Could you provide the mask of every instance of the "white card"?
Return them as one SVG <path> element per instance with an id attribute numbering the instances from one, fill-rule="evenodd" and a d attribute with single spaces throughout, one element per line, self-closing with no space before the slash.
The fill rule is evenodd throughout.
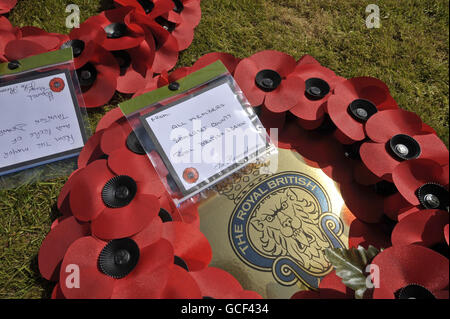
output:
<path id="1" fill-rule="evenodd" d="M 76 156 L 84 145 L 85 141 L 84 130 L 78 105 L 71 84 L 65 71 L 58 71 L 43 76 L 41 75 L 17 80 L 4 85 L 0 84 L 0 175 L 1 175 L 66 158 Z"/>
<path id="2" fill-rule="evenodd" d="M 268 143 L 261 132 L 261 128 L 257 128 L 248 111 L 241 103 L 228 82 L 223 82 L 214 88 L 210 88 L 194 96 L 190 96 L 167 106 L 158 109 L 145 117 L 143 122 L 160 154 L 178 186 L 185 195 L 195 189 L 218 181 L 230 173 L 230 169 L 246 158 L 253 158 L 257 152 L 266 150 Z"/>

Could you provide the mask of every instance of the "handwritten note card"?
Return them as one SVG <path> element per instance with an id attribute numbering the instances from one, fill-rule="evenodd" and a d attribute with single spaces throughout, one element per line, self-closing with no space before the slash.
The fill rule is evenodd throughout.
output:
<path id="1" fill-rule="evenodd" d="M 20 79 L 0 85 L 0 176 L 9 173 L 76 155 L 84 145 L 85 137 L 79 110 L 67 72 L 61 71 L 49 74 Z"/>
<path id="2" fill-rule="evenodd" d="M 226 175 L 228 170 L 236 165 L 236 163 L 254 155 L 265 148 L 267 142 L 256 125 L 231 88 L 229 83 L 225 82 L 211 89 L 208 89 L 193 97 L 189 97 L 170 105 L 163 107 L 144 117 L 144 124 L 166 165 L 174 176 L 175 181 L 184 194 L 203 185 L 213 183 Z"/>

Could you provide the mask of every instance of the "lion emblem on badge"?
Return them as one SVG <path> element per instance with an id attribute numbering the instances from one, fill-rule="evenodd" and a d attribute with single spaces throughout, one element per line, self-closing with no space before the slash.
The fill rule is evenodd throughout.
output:
<path id="1" fill-rule="evenodd" d="M 319 224 L 319 220 L 321 213 L 315 199 L 305 191 L 298 188 L 290 187 L 273 193 L 255 209 L 249 220 L 252 229 L 249 230 L 249 236 L 252 242 L 260 252 L 273 257 L 286 256 L 290 256 L 302 267 L 309 270 L 310 272 L 319 274 L 325 272 L 329 269 L 330 265 L 324 256 L 324 250 L 331 247 L 325 236 L 321 231 Z"/>

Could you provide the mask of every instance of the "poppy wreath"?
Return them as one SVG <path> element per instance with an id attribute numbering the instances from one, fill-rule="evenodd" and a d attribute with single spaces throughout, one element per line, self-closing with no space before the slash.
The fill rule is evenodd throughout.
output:
<path id="1" fill-rule="evenodd" d="M 35 27 L 14 28 L 6 17 L 0 17 L 0 62 L 12 61 L 47 52 L 69 47 L 73 49 L 75 64 L 86 107 L 91 108 L 100 107 L 108 103 L 116 93 L 133 94 L 145 87 L 146 79 L 170 71 L 177 64 L 179 52 L 188 48 L 193 41 L 195 29 L 201 18 L 200 0 L 116 0 L 114 9 L 104 11 L 97 15 L 89 18 L 77 28 L 73 29 L 69 35 L 50 33 Z M 13 0 L 0 0 L 0 14 L 8 12 L 17 2 Z"/>

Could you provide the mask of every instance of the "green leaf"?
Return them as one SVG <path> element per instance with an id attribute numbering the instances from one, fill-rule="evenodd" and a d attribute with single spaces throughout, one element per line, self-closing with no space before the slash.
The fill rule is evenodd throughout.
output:
<path id="1" fill-rule="evenodd" d="M 370 245 L 367 250 L 360 246 L 357 248 L 346 249 L 340 248 L 334 248 L 326 249 L 325 252 L 327 258 L 336 270 L 336 275 L 342 278 L 342 282 L 348 287 L 354 290 L 356 299 L 362 299 L 366 290 L 368 288 L 366 283 L 367 279 L 365 272 L 366 266 L 369 265 L 372 260 L 380 251 L 376 248 Z"/>

